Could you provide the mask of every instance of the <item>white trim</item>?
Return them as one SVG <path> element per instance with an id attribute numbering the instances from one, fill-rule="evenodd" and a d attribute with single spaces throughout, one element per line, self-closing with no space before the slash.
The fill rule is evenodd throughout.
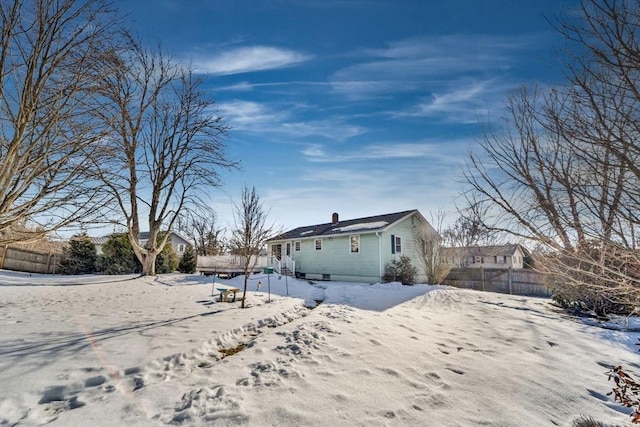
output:
<path id="1" fill-rule="evenodd" d="M 314 247 L 315 251 L 322 251 L 323 247 L 323 238 L 315 238 L 314 241 Z M 320 241 L 320 249 L 318 249 L 318 247 L 317 242 Z"/>
<path id="2" fill-rule="evenodd" d="M 358 254 L 362 251 L 360 249 L 361 247 L 360 242 L 361 242 L 359 233 L 358 235 L 349 235 L 349 240 L 348 238 L 349 246 L 349 253 L 352 254 Z M 357 238 L 357 251 L 353 251 L 353 245 L 352 240 L 353 238 Z"/>
<path id="3" fill-rule="evenodd" d="M 402 241 L 402 236 L 395 235 L 394 242 L 394 253 L 397 254 L 403 254 Z M 398 240 L 400 244 L 400 250 L 398 250 Z"/>

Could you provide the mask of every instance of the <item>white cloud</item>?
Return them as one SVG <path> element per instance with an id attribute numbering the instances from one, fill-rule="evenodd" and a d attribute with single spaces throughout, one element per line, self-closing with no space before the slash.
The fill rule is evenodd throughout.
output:
<path id="1" fill-rule="evenodd" d="M 280 123 L 289 117 L 289 113 L 283 110 L 279 111 L 273 109 L 264 104 L 250 101 L 235 100 L 219 104 L 219 108 L 223 116 L 230 124 L 232 128 L 242 130 L 250 130 L 260 126 L 271 126 L 275 124 Z"/>
<path id="2" fill-rule="evenodd" d="M 202 73 L 208 73 L 216 75 L 227 75 L 282 68 L 296 65 L 309 60 L 312 56 L 299 52 L 275 47 L 265 46 L 249 46 L 226 51 L 211 57 L 200 56 L 194 57 L 194 62 L 196 71 Z"/>
<path id="3" fill-rule="evenodd" d="M 267 133 L 286 136 L 294 139 L 312 137 L 320 137 L 332 140 L 341 141 L 365 133 L 367 129 L 360 126 L 344 123 L 341 117 L 322 120 L 313 120 L 303 121 L 296 115 L 312 108 L 303 104 L 271 105 L 248 101 L 236 100 L 219 104 L 219 108 L 222 114 L 233 129 L 256 133 Z"/>
<path id="4" fill-rule="evenodd" d="M 367 129 L 360 126 L 342 123 L 339 118 L 334 120 L 309 121 L 301 122 L 284 123 L 277 131 L 278 132 L 292 136 L 302 137 L 319 136 L 332 140 L 342 141 L 365 133 Z"/>
<path id="5" fill-rule="evenodd" d="M 444 144 L 439 144 L 431 142 L 419 142 L 415 143 L 390 143 L 369 145 L 357 149 L 347 150 L 336 150 L 332 152 L 328 152 L 326 148 L 318 144 L 312 144 L 303 149 L 302 153 L 308 161 L 315 162 L 332 163 L 362 161 L 378 160 L 383 159 L 414 159 L 435 158 L 451 160 L 443 150 Z M 450 148 L 457 145 L 448 140 L 446 146 Z"/>

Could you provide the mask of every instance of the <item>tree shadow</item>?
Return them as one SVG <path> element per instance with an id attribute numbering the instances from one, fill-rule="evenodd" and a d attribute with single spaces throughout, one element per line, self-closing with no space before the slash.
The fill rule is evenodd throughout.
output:
<path id="1" fill-rule="evenodd" d="M 0 341 L 0 357 L 11 362 L 16 362 L 26 357 L 38 355 L 45 365 L 47 360 L 74 354 L 94 344 L 131 334 L 137 334 L 154 329 L 174 325 L 194 318 L 210 316 L 226 310 L 217 310 L 188 316 L 164 320 L 134 324 L 91 331 L 90 335 L 82 333 L 65 334 L 59 337 L 43 336 L 39 339 L 26 343 L 22 342 L 17 344 Z"/>

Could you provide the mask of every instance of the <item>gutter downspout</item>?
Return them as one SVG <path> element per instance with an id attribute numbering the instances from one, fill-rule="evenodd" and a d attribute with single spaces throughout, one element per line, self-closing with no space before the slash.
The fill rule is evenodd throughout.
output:
<path id="1" fill-rule="evenodd" d="M 379 282 L 382 283 L 382 275 L 383 277 L 382 268 L 382 257 L 381 248 L 382 244 L 381 241 L 381 237 L 380 232 L 376 232 L 377 237 L 378 235 L 379 245 L 378 251 L 379 253 Z"/>

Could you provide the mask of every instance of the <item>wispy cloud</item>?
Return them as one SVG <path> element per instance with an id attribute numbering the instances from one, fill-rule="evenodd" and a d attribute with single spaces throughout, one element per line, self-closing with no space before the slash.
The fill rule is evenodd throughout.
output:
<path id="1" fill-rule="evenodd" d="M 347 66 L 335 72 L 330 78 L 335 93 L 340 93 L 350 97 L 361 98 L 368 96 L 375 97 L 388 93 L 417 90 L 416 88 L 441 85 L 448 81 L 471 76 L 495 76 L 506 73 L 516 62 L 518 56 L 535 47 L 540 36 L 534 35 L 513 37 L 480 35 L 457 35 L 411 38 L 392 43 L 383 48 L 362 50 L 358 53 L 362 58 L 362 62 Z"/>
<path id="2" fill-rule="evenodd" d="M 403 110 L 389 112 L 390 116 L 398 118 L 409 117 L 434 117 L 446 122 L 468 124 L 477 123 L 481 116 L 487 112 L 499 109 L 503 106 L 505 92 L 512 89 L 516 83 L 496 80 L 492 78 L 484 80 L 476 80 L 462 79 L 450 82 L 447 86 L 435 91 L 431 96 L 421 98 L 414 104 Z"/>
<path id="3" fill-rule="evenodd" d="M 344 118 L 339 117 L 320 120 L 303 120 L 297 116 L 312 107 L 298 104 L 276 105 L 270 105 L 246 101 L 237 100 L 220 104 L 219 108 L 222 114 L 229 122 L 233 129 L 256 133 L 282 135 L 289 137 L 296 141 L 300 138 L 313 137 L 321 137 L 329 140 L 340 141 L 360 135 L 368 131 L 364 127 L 344 122 Z"/>
<path id="4" fill-rule="evenodd" d="M 194 61 L 196 72 L 217 75 L 228 75 L 283 68 L 293 66 L 309 60 L 311 56 L 301 52 L 275 47 L 258 45 L 231 49 L 210 57 L 202 56 L 195 56 Z"/>
<path id="5" fill-rule="evenodd" d="M 302 150 L 302 154 L 311 162 L 334 163 L 380 160 L 387 159 L 436 159 L 443 160 L 447 162 L 455 162 L 457 157 L 448 155 L 447 151 L 454 149 L 459 151 L 460 144 L 466 143 L 466 141 L 459 141 L 458 143 L 451 141 L 447 141 L 447 149 L 445 150 L 442 143 L 430 142 L 398 143 L 387 143 L 367 145 L 357 149 L 343 150 L 334 147 L 334 149 L 318 144 L 310 144 Z"/>
<path id="6" fill-rule="evenodd" d="M 256 102 L 248 101 L 236 100 L 219 104 L 219 108 L 222 114 L 232 125 L 233 129 L 250 130 L 258 126 L 268 126 L 277 124 L 289 119 L 289 112 L 282 110 L 276 110 L 268 107 L 267 105 Z"/>
<path id="7" fill-rule="evenodd" d="M 219 92 L 224 91 L 229 91 L 246 92 L 262 88 L 271 88 L 295 86 L 327 87 L 332 87 L 333 85 L 327 82 L 307 81 L 281 81 L 277 82 L 255 83 L 253 82 L 243 81 L 230 85 L 217 87 L 215 90 Z"/>
<path id="8" fill-rule="evenodd" d="M 294 136 L 304 137 L 307 136 L 320 136 L 332 140 L 337 140 L 341 141 L 366 133 L 367 129 L 363 127 L 351 124 L 341 122 L 341 119 L 309 121 L 300 122 L 284 123 L 278 131 Z"/>

